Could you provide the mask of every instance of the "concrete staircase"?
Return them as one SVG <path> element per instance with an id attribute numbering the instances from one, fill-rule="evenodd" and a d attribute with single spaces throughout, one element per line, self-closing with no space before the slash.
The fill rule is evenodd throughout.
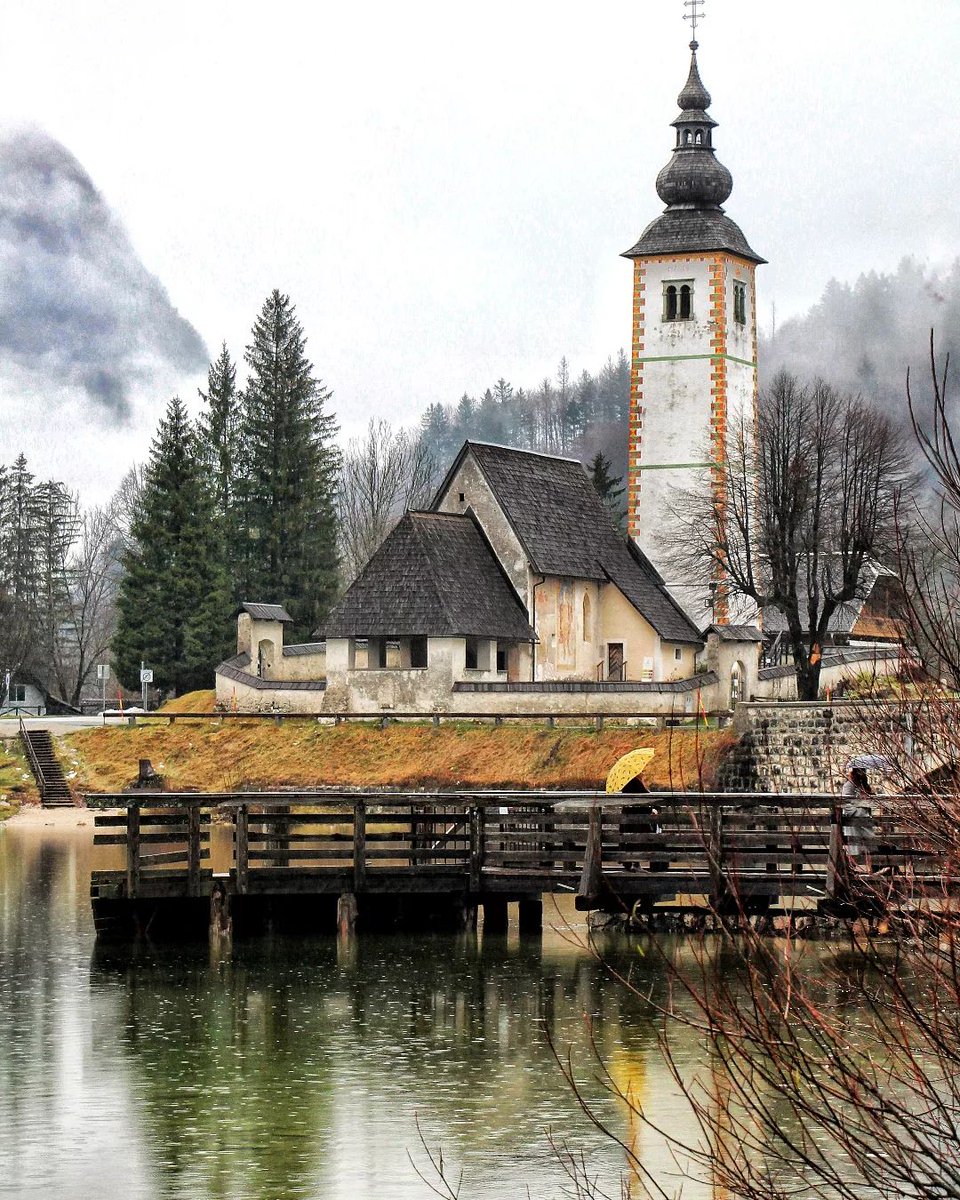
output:
<path id="1" fill-rule="evenodd" d="M 74 807 L 74 800 L 55 752 L 51 735 L 48 730 L 36 729 L 27 730 L 21 722 L 20 736 L 29 763 L 37 783 L 43 808 Z"/>

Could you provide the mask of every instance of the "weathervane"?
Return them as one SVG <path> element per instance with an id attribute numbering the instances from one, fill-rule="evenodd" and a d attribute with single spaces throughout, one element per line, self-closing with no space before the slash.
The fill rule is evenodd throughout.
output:
<path id="1" fill-rule="evenodd" d="M 697 27 L 700 21 L 704 19 L 703 6 L 705 0 L 684 0 L 684 6 L 686 11 L 683 18 L 691 23 L 692 41 L 695 46 L 697 42 Z"/>

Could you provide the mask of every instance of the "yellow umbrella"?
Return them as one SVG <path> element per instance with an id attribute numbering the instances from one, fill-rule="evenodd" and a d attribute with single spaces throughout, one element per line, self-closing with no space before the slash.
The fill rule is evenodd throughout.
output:
<path id="1" fill-rule="evenodd" d="M 653 749 L 641 748 L 629 752 L 620 758 L 611 769 L 606 780 L 606 793 L 620 793 L 634 779 L 640 776 L 655 754 Z"/>

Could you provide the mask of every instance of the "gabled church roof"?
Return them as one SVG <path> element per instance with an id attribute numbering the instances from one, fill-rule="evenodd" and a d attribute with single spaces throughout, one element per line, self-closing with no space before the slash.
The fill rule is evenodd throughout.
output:
<path id="1" fill-rule="evenodd" d="M 433 502 L 436 509 L 467 454 L 471 452 L 537 574 L 612 581 L 665 641 L 702 644 L 698 630 L 668 593 L 660 576 L 636 545 L 617 531 L 608 511 L 581 464 L 576 460 L 467 440 L 452 465 Z"/>
<path id="2" fill-rule="evenodd" d="M 522 641 L 536 641 L 523 607 L 473 515 L 465 515 L 407 511 L 330 614 L 323 631 L 327 638 L 386 636 L 473 636 Z"/>

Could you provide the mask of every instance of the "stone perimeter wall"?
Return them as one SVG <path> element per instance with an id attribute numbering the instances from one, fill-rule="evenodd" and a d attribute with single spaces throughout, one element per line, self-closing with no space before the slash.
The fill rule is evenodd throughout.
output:
<path id="1" fill-rule="evenodd" d="M 865 724 L 862 706 L 855 703 L 745 703 L 737 706 L 733 727 L 740 739 L 720 768 L 716 785 L 720 790 L 750 792 L 776 791 L 789 793 L 818 792 L 838 793 L 842 785 L 846 763 L 853 754 L 879 752 L 878 735 Z"/>

